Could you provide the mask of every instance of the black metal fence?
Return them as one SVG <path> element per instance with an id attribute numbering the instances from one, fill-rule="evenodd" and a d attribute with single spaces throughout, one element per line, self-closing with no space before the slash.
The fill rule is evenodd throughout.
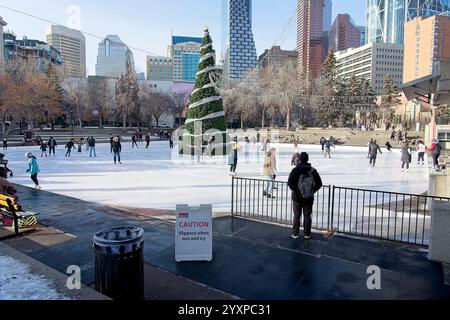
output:
<path id="1" fill-rule="evenodd" d="M 401 242 L 425 246 L 429 245 L 431 221 L 431 209 L 433 200 L 450 201 L 450 198 L 443 198 L 430 196 L 342 187 L 334 186 L 325 186 L 316 193 L 313 211 L 313 228 L 317 230 L 329 230 L 336 228 L 338 232 L 360 236 Z M 273 198 L 265 197 L 264 193 L 270 182 L 265 180 L 234 177 L 232 184 L 232 215 L 287 225 L 292 225 L 293 216 L 291 192 L 286 182 L 274 181 Z"/>

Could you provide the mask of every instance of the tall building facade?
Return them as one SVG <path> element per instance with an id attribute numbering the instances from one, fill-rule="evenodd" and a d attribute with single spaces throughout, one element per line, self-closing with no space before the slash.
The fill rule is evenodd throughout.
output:
<path id="1" fill-rule="evenodd" d="M 252 29 L 252 0 L 223 0 L 223 27 L 222 55 L 221 59 L 224 67 L 224 74 L 230 79 L 236 80 L 241 79 L 250 70 L 257 66 L 257 54 Z"/>
<path id="2" fill-rule="evenodd" d="M 134 61 L 133 54 L 126 44 L 122 42 L 119 36 L 115 35 L 109 35 L 99 44 L 98 51 L 96 69 L 96 76 L 114 78 L 119 78 L 127 72 L 128 68 L 134 69 Z"/>
<path id="3" fill-rule="evenodd" d="M 345 50 L 351 48 L 355 48 L 360 46 L 361 42 L 361 36 L 360 32 L 353 22 L 348 14 L 338 14 L 329 32 L 329 48 L 332 48 L 334 52 Z"/>
<path id="4" fill-rule="evenodd" d="M 369 80 L 371 84 L 373 92 L 377 94 L 382 94 L 384 85 L 384 77 L 389 74 L 397 86 L 402 85 L 403 65 L 403 54 L 404 52 L 403 45 L 378 43 L 371 43 L 357 48 L 351 48 L 347 50 L 341 51 L 335 53 L 336 61 L 336 77 L 342 79 L 347 80 L 353 76 L 361 80 Z"/>
<path id="5" fill-rule="evenodd" d="M 2 18 L 0 15 L 0 63 L 2 63 L 4 59 L 4 44 L 3 33 L 3 29 L 7 24 Z"/>
<path id="6" fill-rule="evenodd" d="M 358 31 L 359 29 L 360 35 L 360 46 L 362 46 L 366 44 L 367 44 L 366 31 L 366 27 L 364 26 L 357 26 Z"/>
<path id="7" fill-rule="evenodd" d="M 172 58 L 168 57 L 148 56 L 147 59 L 147 80 L 156 81 L 173 81 L 173 63 Z"/>
<path id="8" fill-rule="evenodd" d="M 307 78 L 314 78 L 319 74 L 324 54 L 323 41 L 323 24 L 324 4 L 323 0 L 297 0 L 297 48 L 299 56 L 299 61 L 298 63 L 300 71 L 304 73 Z"/>
<path id="9" fill-rule="evenodd" d="M 437 62 L 450 59 L 450 17 L 446 16 L 434 16 L 426 18 L 418 17 L 406 23 L 405 28 L 405 52 L 410 53 L 405 55 L 404 62 L 404 67 L 403 82 L 407 83 L 425 77 L 432 75 L 436 70 Z"/>
<path id="10" fill-rule="evenodd" d="M 46 36 L 48 44 L 52 46 L 60 52 L 63 58 L 64 66 L 68 75 L 68 76 L 78 78 L 86 78 L 86 41 L 84 36 L 80 31 L 71 29 L 60 25 L 52 25 L 47 28 Z"/>
<path id="11" fill-rule="evenodd" d="M 8 32 L 4 34 L 4 55 L 6 59 L 12 59 L 14 58 L 23 59 L 30 63 L 33 63 L 39 72 L 47 72 L 50 65 L 57 66 L 61 66 L 63 62 L 60 52 L 53 47 L 44 42 L 39 40 L 29 39 L 25 37 L 19 41 L 16 37 L 14 33 Z"/>
<path id="12" fill-rule="evenodd" d="M 289 61 L 293 64 L 296 65 L 298 61 L 298 52 L 295 50 L 282 50 L 280 46 L 274 46 L 270 49 L 266 49 L 264 53 L 260 55 L 258 59 L 259 65 L 265 68 L 271 65 L 283 64 Z"/>
<path id="13" fill-rule="evenodd" d="M 367 0 L 367 42 L 403 44 L 404 35 L 404 23 L 419 16 L 431 16 L 449 11 L 449 0 Z"/>
<path id="14" fill-rule="evenodd" d="M 200 58 L 200 53 L 202 38 L 196 37 L 172 36 L 172 44 L 168 48 L 168 57 L 172 60 L 173 68 L 173 81 L 195 82 Z"/>

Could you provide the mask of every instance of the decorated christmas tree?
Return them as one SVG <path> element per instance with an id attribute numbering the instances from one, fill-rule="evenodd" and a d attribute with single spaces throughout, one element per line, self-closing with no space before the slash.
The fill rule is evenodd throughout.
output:
<path id="1" fill-rule="evenodd" d="M 217 85 L 218 79 L 218 71 L 222 68 L 215 66 L 215 54 L 208 28 L 206 28 L 203 39 L 200 54 L 199 66 L 196 78 L 195 88 L 192 93 L 183 136 L 182 153 L 191 155 L 200 153 L 204 153 L 207 148 L 213 155 L 224 154 L 228 137 L 226 133 L 227 126 L 223 104 Z"/>

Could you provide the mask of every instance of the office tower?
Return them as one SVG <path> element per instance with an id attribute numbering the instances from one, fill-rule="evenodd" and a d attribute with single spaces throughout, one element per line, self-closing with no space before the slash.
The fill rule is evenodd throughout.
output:
<path id="1" fill-rule="evenodd" d="M 257 56 L 252 29 L 252 0 L 223 0 L 223 35 L 222 54 L 221 58 L 224 68 L 224 73 L 227 78 L 237 80 L 242 79 L 245 74 L 257 66 Z"/>
<path id="2" fill-rule="evenodd" d="M 168 57 L 148 56 L 147 59 L 147 80 L 158 81 L 173 81 L 173 65 L 172 58 Z"/>
<path id="3" fill-rule="evenodd" d="M 123 43 L 119 36 L 115 35 L 107 35 L 105 39 L 99 44 L 98 51 L 96 69 L 96 75 L 111 78 L 119 78 L 127 72 L 128 68 L 134 69 L 134 61 L 133 54 L 126 44 Z"/>
<path id="4" fill-rule="evenodd" d="M 361 36 L 360 32 L 353 22 L 348 14 L 338 14 L 329 32 L 329 48 L 332 48 L 334 52 L 359 47 L 361 43 Z"/>
<path id="5" fill-rule="evenodd" d="M 404 65 L 403 82 L 407 83 L 425 77 L 433 75 L 437 70 L 437 63 L 441 61 L 450 59 L 450 17 L 446 16 L 434 16 L 430 17 L 418 17 L 410 21 L 405 24 L 405 52 L 409 53 L 404 56 Z"/>
<path id="6" fill-rule="evenodd" d="M 333 21 L 332 20 L 332 1 L 330 0 L 324 0 L 323 20 L 323 31 L 329 31 L 331 27 Z"/>
<path id="7" fill-rule="evenodd" d="M 173 65 L 173 81 L 195 82 L 200 56 L 200 51 L 202 40 L 203 39 L 198 37 L 176 36 L 172 36 L 172 44 L 168 48 L 168 53 L 169 59 L 164 62 L 169 69 L 170 65 L 169 61 L 171 58 L 171 62 Z"/>
<path id="8" fill-rule="evenodd" d="M 366 34 L 366 27 L 364 26 L 357 26 L 358 31 L 359 29 L 360 35 L 360 46 L 362 46 L 366 44 L 367 43 Z"/>
<path id="9" fill-rule="evenodd" d="M 323 18 L 324 4 L 323 0 L 297 0 L 297 48 L 299 56 L 299 71 L 305 74 L 306 78 L 314 78 L 319 74 L 324 54 L 323 45 Z"/>
<path id="10" fill-rule="evenodd" d="M 340 79 L 347 80 L 354 76 L 358 79 L 363 80 L 369 80 L 373 91 L 377 94 L 382 94 L 384 85 L 384 77 L 389 74 L 397 86 L 402 85 L 403 61 L 403 45 L 378 43 L 371 43 L 357 48 L 352 48 L 335 53 L 336 61 L 336 77 Z"/>
<path id="11" fill-rule="evenodd" d="M 60 52 L 63 58 L 64 65 L 67 75 L 71 77 L 84 78 L 86 77 L 86 41 L 84 35 L 79 31 L 75 30 L 59 25 L 52 25 L 47 28 L 47 43 L 52 46 Z"/>
<path id="12" fill-rule="evenodd" d="M 443 13 L 448 11 L 448 0 L 367 0 L 367 42 L 378 42 L 402 44 L 404 36 L 404 23 L 418 16 L 432 16 L 438 14 Z"/>

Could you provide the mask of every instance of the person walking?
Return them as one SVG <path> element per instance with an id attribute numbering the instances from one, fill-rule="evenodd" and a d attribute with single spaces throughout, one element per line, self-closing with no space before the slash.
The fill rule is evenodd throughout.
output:
<path id="1" fill-rule="evenodd" d="M 133 149 L 135 145 L 137 149 L 138 148 L 139 148 L 137 144 L 137 139 L 136 134 L 133 134 L 132 137 L 132 147 Z"/>
<path id="2" fill-rule="evenodd" d="M 324 146 L 325 150 L 325 158 L 326 158 L 328 154 L 328 156 L 331 160 L 331 149 L 332 147 L 335 148 L 335 146 L 330 140 L 326 140 L 326 142 Z"/>
<path id="3" fill-rule="evenodd" d="M 378 153 L 382 154 L 382 152 L 376 140 L 374 140 L 371 145 L 369 152 L 369 157 L 370 161 L 369 162 L 369 166 L 374 168 L 375 166 Z"/>
<path id="4" fill-rule="evenodd" d="M 146 149 L 148 149 L 150 144 L 151 140 L 150 132 L 148 132 L 145 137 L 146 143 Z"/>
<path id="5" fill-rule="evenodd" d="M 47 156 L 47 144 L 44 142 L 43 141 L 40 147 L 41 153 L 41 157 L 45 156 L 44 155 L 44 153 L 46 158 Z"/>
<path id="6" fill-rule="evenodd" d="M 65 147 L 67 150 L 65 156 L 66 157 L 70 157 L 71 155 L 72 148 L 73 149 L 75 149 L 74 141 L 73 137 L 66 145 Z"/>
<path id="7" fill-rule="evenodd" d="M 294 213 L 292 237 L 294 239 L 299 239 L 300 220 L 303 213 L 304 238 L 307 240 L 310 239 L 312 235 L 311 231 L 312 227 L 312 213 L 314 201 L 314 194 L 322 188 L 322 181 L 320 176 L 316 169 L 313 168 L 309 163 L 309 156 L 306 152 L 300 153 L 300 162 L 292 171 L 288 180 L 288 185 L 292 192 L 293 209 Z"/>
<path id="8" fill-rule="evenodd" d="M 52 137 L 50 137 L 48 142 L 47 144 L 49 148 L 49 155 L 50 157 L 53 151 L 53 153 L 54 157 L 55 155 L 55 149 L 57 145 L 56 140 Z"/>
<path id="9" fill-rule="evenodd" d="M 434 169 L 438 170 L 439 168 L 439 158 L 441 155 L 442 150 L 442 146 L 440 144 L 439 140 L 433 140 L 432 146 L 430 148 L 426 148 L 426 151 L 430 151 L 432 153 L 433 163 Z"/>
<path id="10" fill-rule="evenodd" d="M 114 155 L 114 164 L 118 163 L 117 162 L 117 160 L 119 164 L 123 164 L 121 162 L 121 146 L 120 137 L 118 136 L 114 138 L 113 141 L 112 147 Z"/>
<path id="11" fill-rule="evenodd" d="M 29 151 L 26 155 L 26 156 L 28 159 L 28 170 L 25 172 L 30 173 L 32 181 L 35 183 L 35 187 L 38 191 L 39 190 L 41 189 L 41 185 L 40 187 L 37 176 L 40 171 L 39 165 L 38 165 L 36 157 L 30 152 Z"/>
<path id="12" fill-rule="evenodd" d="M 8 146 L 8 141 L 6 137 L 3 139 L 3 150 L 7 150 Z"/>
<path id="13" fill-rule="evenodd" d="M 406 171 L 410 171 L 409 170 L 411 159 L 411 148 L 410 148 L 408 143 L 407 142 L 403 142 L 401 146 L 401 155 L 402 169 L 402 173 L 404 170 L 406 165 Z"/>
<path id="14" fill-rule="evenodd" d="M 228 160 L 228 165 L 230 165 L 230 175 L 236 175 L 236 172 L 238 160 L 238 153 L 239 147 L 237 137 L 236 137 L 232 146 L 232 147 Z"/>
<path id="15" fill-rule="evenodd" d="M 263 196 L 267 196 L 269 198 L 275 198 L 273 195 L 274 186 L 274 182 L 276 175 L 276 163 L 274 163 L 274 158 L 271 150 L 266 155 L 264 162 L 263 169 L 263 174 L 266 178 L 267 179 L 267 183 L 266 187 L 263 192 Z"/>
<path id="16" fill-rule="evenodd" d="M 417 145 L 416 149 L 418 153 L 418 165 L 425 165 L 425 157 L 426 147 L 423 142 L 424 141 L 419 140 L 417 143 Z"/>
<path id="17" fill-rule="evenodd" d="M 91 136 L 88 141 L 88 142 L 90 149 L 90 157 L 92 157 L 92 152 L 94 155 L 94 157 L 98 157 L 96 155 L 96 141 L 94 137 L 92 136 Z"/>

